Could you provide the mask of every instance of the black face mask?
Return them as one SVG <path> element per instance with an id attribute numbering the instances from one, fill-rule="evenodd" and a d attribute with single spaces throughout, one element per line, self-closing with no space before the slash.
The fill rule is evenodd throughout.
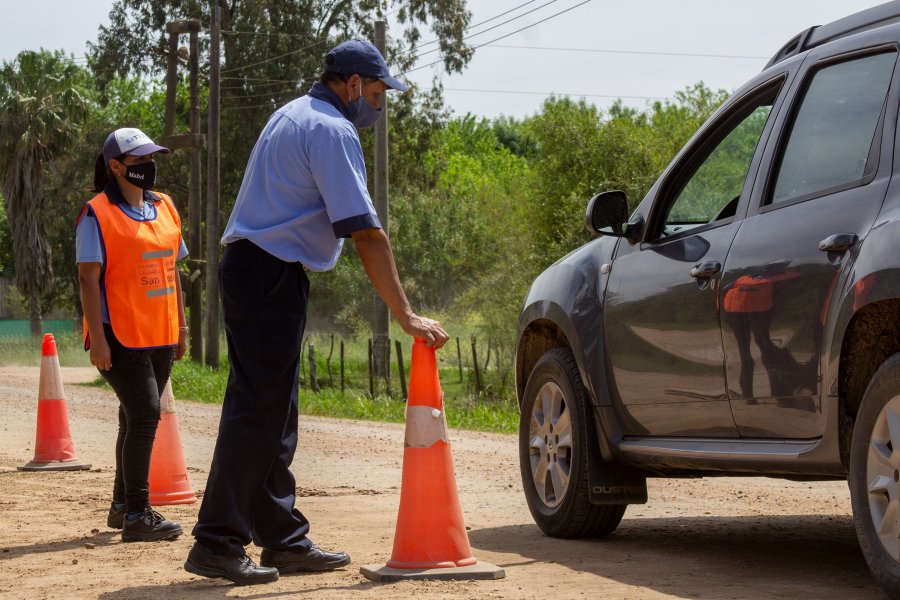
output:
<path id="1" fill-rule="evenodd" d="M 155 185 L 156 169 L 156 164 L 153 160 L 149 162 L 130 165 L 126 165 L 127 169 L 125 179 L 130 183 L 142 189 L 147 190 L 151 189 Z"/>

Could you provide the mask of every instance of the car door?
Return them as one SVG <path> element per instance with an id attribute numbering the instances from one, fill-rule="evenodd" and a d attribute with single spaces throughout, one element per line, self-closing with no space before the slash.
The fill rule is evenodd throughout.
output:
<path id="1" fill-rule="evenodd" d="M 611 269 L 605 300 L 605 321 L 612 375 L 618 400 L 615 404 L 625 435 L 736 437 L 737 433 L 726 393 L 716 291 L 721 268 L 747 206 L 747 174 L 757 169 L 759 139 L 764 138 L 773 108 L 788 78 L 785 72 L 765 81 L 736 99 L 692 142 L 649 194 L 654 196 L 641 243 L 633 245 L 620 241 Z"/>
<path id="2" fill-rule="evenodd" d="M 844 271 L 852 266 L 853 247 L 865 237 L 880 210 L 891 173 L 892 145 L 897 114 L 896 45 L 883 33 L 873 32 L 865 50 L 841 51 L 832 45 L 809 52 L 788 110 L 784 110 L 773 123 L 779 141 L 767 147 L 748 211 L 726 260 L 721 290 L 723 338 L 728 392 L 736 424 L 742 437 L 811 439 L 823 435 L 825 424 L 821 387 L 823 330 L 831 297 L 838 297 Z"/>

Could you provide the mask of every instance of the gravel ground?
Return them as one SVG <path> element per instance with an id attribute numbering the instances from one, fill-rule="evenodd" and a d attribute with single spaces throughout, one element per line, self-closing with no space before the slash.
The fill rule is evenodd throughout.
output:
<path id="1" fill-rule="evenodd" d="M 359 565 L 382 564 L 390 557 L 399 498 L 403 437 L 401 425 L 301 417 L 301 439 L 293 467 L 298 483 L 298 505 L 312 523 L 311 538 L 323 548 L 348 550 L 354 561 L 348 568 L 325 574 L 287 576 L 268 586 L 235 587 L 222 580 L 209 580 L 186 573 L 181 567 L 193 540 L 188 534 L 173 542 L 121 544 L 118 533 L 104 526 L 111 491 L 117 402 L 111 392 L 79 385 L 97 377 L 93 369 L 63 368 L 69 418 L 78 458 L 94 466 L 89 472 L 17 473 L 34 455 L 38 368 L 0 368 L 0 598 L 93 598 L 133 600 L 145 598 L 282 598 L 315 591 L 315 598 L 490 598 L 494 599 L 547 598 L 772 598 L 871 599 L 884 597 L 869 574 L 855 538 L 846 483 L 798 483 L 765 478 L 719 478 L 650 481 L 649 504 L 630 507 L 619 529 L 609 539 L 584 541 L 545 538 L 533 523 L 525 503 L 518 474 L 515 436 L 456 431 L 450 432 L 460 500 L 475 557 L 505 568 L 507 577 L 498 581 L 372 583 L 359 574 Z M 219 406 L 178 402 L 178 418 L 191 484 L 202 495 L 217 430 Z M 160 508 L 160 512 L 191 530 L 200 504 Z M 257 559 L 258 548 L 247 549 Z"/>

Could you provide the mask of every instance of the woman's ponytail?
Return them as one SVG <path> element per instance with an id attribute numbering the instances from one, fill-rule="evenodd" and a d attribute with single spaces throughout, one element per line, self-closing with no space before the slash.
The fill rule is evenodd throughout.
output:
<path id="1" fill-rule="evenodd" d="M 95 163 L 94 182 L 94 191 L 99 193 L 103 191 L 106 185 L 109 181 L 111 177 L 108 167 L 105 162 L 103 154 L 99 154 Z"/>

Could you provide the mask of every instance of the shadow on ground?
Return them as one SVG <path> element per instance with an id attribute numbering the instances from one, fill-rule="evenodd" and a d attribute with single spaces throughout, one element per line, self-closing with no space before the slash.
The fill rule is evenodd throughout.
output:
<path id="1" fill-rule="evenodd" d="M 95 548 L 119 543 L 120 531 L 103 531 L 95 534 L 85 535 L 69 539 L 45 542 L 16 546 L 5 546 L 0 554 L 0 561 L 13 559 L 25 554 L 33 554 L 57 552 L 80 548 L 84 548 L 86 544 L 93 544 Z"/>
<path id="2" fill-rule="evenodd" d="M 768 516 L 652 518 L 625 519 L 615 533 L 606 539 L 568 540 L 546 537 L 534 524 L 472 530 L 468 533 L 476 555 L 478 550 L 517 554 L 536 561 L 555 563 L 575 571 L 588 572 L 626 585 L 646 588 L 684 598 L 811 598 L 873 599 L 885 597 L 869 572 L 858 545 L 851 517 L 827 515 L 793 515 L 789 516 Z"/>
<path id="3" fill-rule="evenodd" d="M 215 580 L 196 580 L 185 582 L 167 584 L 126 587 L 120 590 L 100 594 L 97 598 L 101 600 L 149 600 L 163 597 L 167 600 L 196 599 L 219 599 L 233 596 L 230 592 L 239 589 L 228 581 L 219 579 Z M 244 591 L 251 590 L 253 592 L 240 594 L 241 599 L 270 599 L 295 598 L 299 596 L 313 594 L 321 590 L 332 592 L 343 591 L 350 595 L 356 592 L 372 591 L 376 586 L 371 583 L 361 583 L 353 586 L 340 585 L 300 590 L 299 589 L 275 591 L 265 584 L 251 588 L 239 588 Z"/>

